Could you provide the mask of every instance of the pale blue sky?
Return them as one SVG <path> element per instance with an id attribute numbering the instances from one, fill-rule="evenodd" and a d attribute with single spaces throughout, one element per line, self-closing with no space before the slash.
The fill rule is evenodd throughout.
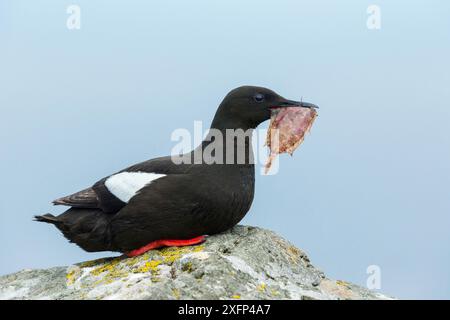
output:
<path id="1" fill-rule="evenodd" d="M 320 114 L 309 137 L 293 158 L 282 155 L 279 174 L 266 177 L 258 176 L 253 207 L 242 223 L 273 229 L 307 252 L 314 263 L 331 277 L 366 285 L 366 267 L 375 264 L 381 267 L 383 292 L 403 298 L 450 298 L 450 109 L 450 4 L 443 1 L 298 1 L 230 1 L 72 1 L 36 1 L 0 0 L 0 153 L 0 257 L 0 275 L 21 269 L 64 265 L 106 255 L 86 253 L 63 238 L 55 228 L 31 221 L 33 214 L 61 212 L 61 208 L 52 207 L 49 201 L 89 186 L 100 178 L 139 161 L 168 154 L 173 146 L 169 136 L 175 128 L 193 128 L 193 120 L 210 122 L 219 102 L 230 89 L 245 84 L 266 86 L 291 99 L 303 99 L 320 105 Z M 81 30 L 69 31 L 66 27 L 66 6 L 77 3 L 81 8 Z M 379 5 L 382 13 L 381 30 L 368 30 L 366 9 L 371 4 Z"/>

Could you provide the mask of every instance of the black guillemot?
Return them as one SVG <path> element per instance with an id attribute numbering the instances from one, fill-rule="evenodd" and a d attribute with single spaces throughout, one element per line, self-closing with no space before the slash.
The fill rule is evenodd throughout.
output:
<path id="1" fill-rule="evenodd" d="M 35 220 L 53 224 L 72 242 L 89 252 L 100 251 L 116 251 L 125 253 L 129 256 L 135 256 L 157 247 L 191 245 L 204 242 L 205 236 L 223 232 L 237 224 L 249 210 L 254 196 L 255 172 L 251 139 L 251 130 L 270 118 L 272 108 L 294 107 L 317 108 L 312 104 L 285 99 L 271 90 L 265 88 L 252 86 L 244 86 L 231 90 L 219 106 L 211 125 L 211 129 L 225 133 L 228 129 L 250 131 L 243 144 L 245 155 L 239 162 L 238 142 L 224 143 L 222 152 L 218 153 L 225 158 L 231 149 L 233 161 L 217 161 L 213 163 L 197 163 L 197 161 L 177 163 L 172 156 L 156 158 L 134 165 L 100 180 L 91 187 L 71 195 L 52 201 L 56 205 L 63 205 L 71 207 L 59 216 L 48 214 L 35 216 Z M 209 134 L 196 149 L 183 156 L 193 160 L 197 150 L 206 150 L 213 140 Z"/>

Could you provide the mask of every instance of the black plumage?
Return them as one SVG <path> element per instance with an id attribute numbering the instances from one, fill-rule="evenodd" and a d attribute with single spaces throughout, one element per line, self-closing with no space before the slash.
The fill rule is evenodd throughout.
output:
<path id="1" fill-rule="evenodd" d="M 239 222 L 249 210 L 254 196 L 255 173 L 250 133 L 244 141 L 244 147 L 236 140 L 231 144 L 223 146 L 223 164 L 194 164 L 194 154 L 199 147 L 202 151 L 211 143 L 212 137 L 208 136 L 197 149 L 188 154 L 193 164 L 176 164 L 170 156 L 153 159 L 134 165 L 119 172 L 165 174 L 159 178 L 146 185 L 127 201 L 120 200 L 106 185 L 107 177 L 95 183 L 92 187 L 54 201 L 53 204 L 71 206 L 66 212 L 56 217 L 50 214 L 34 217 L 39 221 L 53 224 L 63 233 L 65 237 L 87 251 L 112 251 L 127 252 L 159 239 L 187 239 L 202 235 L 208 235 L 225 231 Z M 218 108 L 211 127 L 225 133 L 227 129 L 252 129 L 270 117 L 272 107 L 297 106 L 311 107 L 309 104 L 287 100 L 267 88 L 246 86 L 235 89 L 228 94 Z M 245 151 L 244 161 L 227 164 L 225 157 L 231 147 L 234 151 L 234 160 L 237 160 L 237 150 L 241 146 Z"/>

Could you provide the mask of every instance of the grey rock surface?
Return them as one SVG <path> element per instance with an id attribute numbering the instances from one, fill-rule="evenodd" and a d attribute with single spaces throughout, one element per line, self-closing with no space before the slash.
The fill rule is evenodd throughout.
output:
<path id="1" fill-rule="evenodd" d="M 343 281 L 330 280 L 319 270 L 312 265 L 305 253 L 274 233 L 260 228 L 244 226 L 237 226 L 227 232 L 208 237 L 206 242 L 200 245 L 185 247 L 173 247 L 150 251 L 142 256 L 131 258 L 122 257 L 94 260 L 66 267 L 59 267 L 42 270 L 26 270 L 0 277 L 0 299 L 389 299 L 389 297 Z"/>

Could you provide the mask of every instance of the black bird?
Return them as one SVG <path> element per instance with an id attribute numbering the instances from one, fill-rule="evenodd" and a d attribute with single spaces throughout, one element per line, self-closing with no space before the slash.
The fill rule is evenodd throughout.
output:
<path id="1" fill-rule="evenodd" d="M 270 118 L 272 108 L 295 107 L 316 108 L 313 104 L 288 100 L 269 89 L 252 86 L 244 86 L 231 90 L 219 106 L 211 125 L 210 135 L 192 152 L 180 157 L 190 160 L 180 164 L 170 156 L 152 159 L 132 166 L 102 179 L 89 188 L 68 196 L 52 201 L 56 205 L 63 205 L 71 207 L 67 211 L 56 217 L 50 214 L 35 216 L 35 220 L 53 224 L 63 233 L 65 237 L 87 251 L 117 251 L 126 253 L 130 256 L 137 255 L 156 247 L 175 245 L 189 245 L 202 242 L 205 235 L 220 233 L 236 225 L 250 209 L 254 195 L 255 172 L 251 142 L 251 130 Z M 212 164 L 208 164 L 195 158 L 196 152 L 205 151 L 217 138 L 211 132 L 221 132 L 225 138 L 228 129 L 241 129 L 247 133 L 243 141 L 235 136 L 230 143 L 225 143 L 210 153 L 220 160 Z M 226 156 L 233 150 L 231 162 Z M 245 154 L 239 158 L 239 150 L 243 149 Z"/>

